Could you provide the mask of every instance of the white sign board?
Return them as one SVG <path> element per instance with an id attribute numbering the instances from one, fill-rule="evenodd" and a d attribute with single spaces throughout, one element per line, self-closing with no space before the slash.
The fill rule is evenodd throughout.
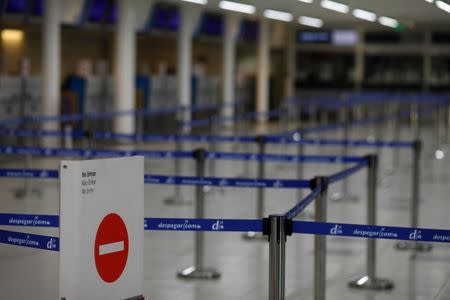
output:
<path id="1" fill-rule="evenodd" d="M 133 298 L 143 295 L 143 286 L 144 190 L 144 157 L 121 158 L 78 161 L 62 161 L 60 172 L 60 297 L 67 300 L 106 299 L 115 299 L 120 300 Z"/>

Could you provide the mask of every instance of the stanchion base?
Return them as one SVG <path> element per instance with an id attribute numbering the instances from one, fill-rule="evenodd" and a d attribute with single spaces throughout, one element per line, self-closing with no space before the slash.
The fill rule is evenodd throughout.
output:
<path id="1" fill-rule="evenodd" d="M 247 232 L 242 234 L 242 238 L 245 240 L 254 241 L 267 241 L 267 237 L 262 234 L 263 233 L 257 232 Z"/>
<path id="2" fill-rule="evenodd" d="M 394 287 L 394 283 L 391 281 L 387 279 L 372 278 L 367 275 L 366 275 L 361 278 L 357 280 L 353 281 L 349 283 L 349 287 L 356 289 L 377 290 L 392 290 Z"/>
<path id="3" fill-rule="evenodd" d="M 330 198 L 331 201 L 342 202 L 358 202 L 359 200 L 359 198 L 355 195 L 350 195 L 352 194 L 346 195 L 339 192 L 332 194 Z"/>
<path id="4" fill-rule="evenodd" d="M 433 245 L 425 243 L 411 241 L 408 241 L 404 242 L 400 242 L 396 243 L 395 248 L 396 249 L 402 251 L 411 251 L 424 252 L 428 252 L 432 250 L 433 246 Z"/>
<path id="5" fill-rule="evenodd" d="M 194 279 L 205 280 L 216 280 L 220 278 L 221 274 L 217 271 L 211 268 L 201 269 L 197 269 L 196 267 L 192 266 L 178 273 L 177 272 L 177 277 L 181 279 L 191 279 L 196 280 Z"/>
<path id="6" fill-rule="evenodd" d="M 167 205 L 181 206 L 186 205 L 192 205 L 193 202 L 192 201 L 188 201 L 181 199 L 179 199 L 175 197 L 169 197 L 164 199 L 164 204 Z"/>

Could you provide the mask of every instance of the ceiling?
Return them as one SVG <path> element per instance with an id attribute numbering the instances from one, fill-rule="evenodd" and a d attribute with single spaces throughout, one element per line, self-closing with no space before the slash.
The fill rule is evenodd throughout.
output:
<path id="1" fill-rule="evenodd" d="M 351 9 L 358 8 L 371 11 L 377 14 L 377 16 L 387 16 L 397 19 L 403 24 L 413 29 L 424 29 L 428 27 L 450 31 L 450 14 L 440 9 L 433 3 L 429 3 L 424 0 L 337 0 L 340 2 L 349 5 Z M 364 27 L 386 29 L 382 25 L 358 19 L 349 14 L 344 14 L 325 9 L 320 6 L 320 0 L 315 0 L 310 4 L 294 0 L 235 0 L 242 3 L 252 4 L 256 6 L 257 10 L 257 14 L 261 14 L 264 9 L 268 8 L 290 12 L 297 18 L 302 15 L 320 18 L 324 21 L 326 27 Z M 208 9 L 214 10 L 218 10 L 218 6 L 219 0 L 209 0 L 207 5 Z M 179 3 L 179 0 L 172 0 Z"/>

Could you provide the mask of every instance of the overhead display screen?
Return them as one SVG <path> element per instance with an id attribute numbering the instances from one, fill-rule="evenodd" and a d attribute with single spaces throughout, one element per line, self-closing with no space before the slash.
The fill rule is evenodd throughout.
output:
<path id="1" fill-rule="evenodd" d="M 358 33 L 354 30 L 336 30 L 332 31 L 297 31 L 297 43 L 304 44 L 329 44 L 339 46 L 351 46 L 355 45 L 358 41 Z"/>

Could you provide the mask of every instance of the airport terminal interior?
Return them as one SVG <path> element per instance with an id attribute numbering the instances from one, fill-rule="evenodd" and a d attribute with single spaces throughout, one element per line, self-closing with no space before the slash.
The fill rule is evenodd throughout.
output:
<path id="1" fill-rule="evenodd" d="M 43 299 L 252 300 L 363 300 L 450 300 L 450 118 L 450 0 L 0 0 L 0 299 Z"/>

